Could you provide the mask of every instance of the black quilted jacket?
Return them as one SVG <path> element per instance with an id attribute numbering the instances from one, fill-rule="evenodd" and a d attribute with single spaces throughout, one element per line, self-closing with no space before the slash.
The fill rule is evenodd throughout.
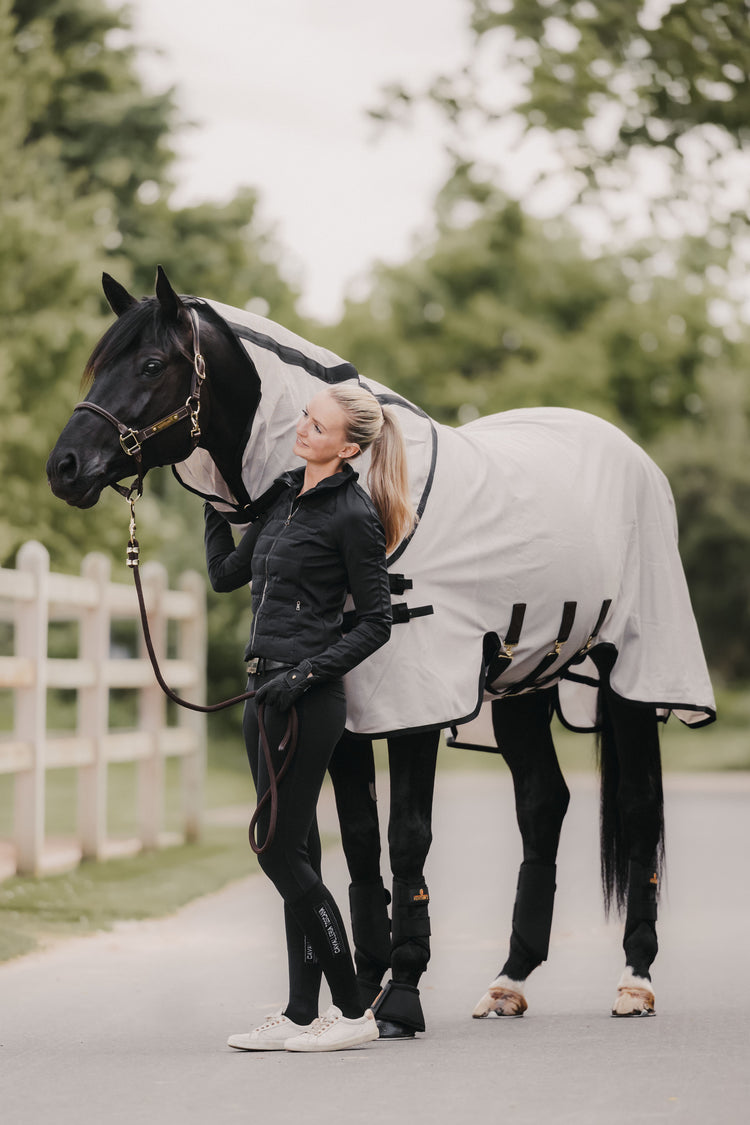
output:
<path id="1" fill-rule="evenodd" d="M 233 590 L 252 580 L 253 620 L 245 657 L 260 656 L 294 665 L 307 658 L 311 661 L 315 678 L 339 678 L 388 641 L 391 625 L 391 607 L 383 528 L 369 497 L 357 483 L 357 474 L 347 465 L 338 473 L 321 481 L 316 487 L 300 496 L 305 467 L 288 472 L 280 479 L 287 487 L 265 515 L 249 528 L 236 548 L 227 522 L 207 504 L 205 508 L 205 540 L 208 575 L 215 591 Z M 342 636 L 342 613 L 347 591 L 353 596 L 357 624 Z"/>

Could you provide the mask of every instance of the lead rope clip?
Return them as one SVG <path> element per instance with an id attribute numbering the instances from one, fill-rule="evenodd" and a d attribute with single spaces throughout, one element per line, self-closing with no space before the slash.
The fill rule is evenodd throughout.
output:
<path id="1" fill-rule="evenodd" d="M 286 730 L 279 747 L 280 752 L 286 750 L 286 757 L 277 772 L 274 768 L 264 722 L 264 708 L 262 702 L 258 709 L 258 718 L 261 743 L 270 785 L 259 802 L 249 826 L 250 847 L 257 854 L 263 854 L 271 845 L 275 835 L 278 813 L 278 786 L 290 766 L 297 748 L 298 736 L 298 717 L 294 706 L 290 709 Z M 132 569 L 146 648 L 157 682 L 167 697 L 179 706 L 204 714 L 216 712 L 254 697 L 255 691 L 246 691 L 240 695 L 216 704 L 202 705 L 185 700 L 176 695 L 166 682 L 160 670 L 150 633 L 139 567 L 139 544 L 136 536 L 135 503 L 142 493 L 142 475 L 131 487 L 129 492 L 117 489 L 127 500 L 130 507 L 129 538 L 126 555 L 127 566 Z M 258 818 L 268 800 L 271 806 L 266 837 L 262 846 L 256 842 L 255 835 Z"/>
<path id="2" fill-rule="evenodd" d="M 131 514 L 130 518 L 129 537 L 126 554 L 127 567 L 134 569 L 139 567 L 139 555 L 140 549 L 136 534 L 135 505 L 138 495 L 131 495 L 128 499 Z"/>

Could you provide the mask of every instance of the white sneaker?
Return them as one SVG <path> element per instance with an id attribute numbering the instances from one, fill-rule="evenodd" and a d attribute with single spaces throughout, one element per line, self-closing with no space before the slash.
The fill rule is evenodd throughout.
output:
<path id="1" fill-rule="evenodd" d="M 266 1017 L 266 1021 L 249 1033 L 237 1034 L 230 1036 L 227 1041 L 228 1046 L 242 1050 L 283 1050 L 290 1035 L 297 1035 L 305 1032 L 314 1025 L 297 1025 L 279 1011 Z"/>
<path id="2" fill-rule="evenodd" d="M 340 1050 L 360 1045 L 378 1038 L 379 1034 L 377 1023 L 372 1012 L 369 1008 L 361 1018 L 347 1019 L 336 1006 L 332 1005 L 325 1013 L 314 1021 L 303 1033 L 287 1039 L 284 1046 L 287 1051 L 300 1052 L 316 1052 Z"/>

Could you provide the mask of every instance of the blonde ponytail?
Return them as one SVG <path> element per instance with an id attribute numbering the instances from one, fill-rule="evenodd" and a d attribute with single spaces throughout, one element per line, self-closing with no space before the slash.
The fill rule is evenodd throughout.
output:
<path id="1" fill-rule="evenodd" d="M 410 497 L 405 442 L 395 413 L 391 407 L 382 407 L 371 392 L 355 383 L 341 383 L 327 388 L 331 396 L 346 414 L 346 441 L 359 445 L 361 452 L 371 449 L 371 463 L 368 475 L 368 484 L 373 502 L 385 530 L 387 553 L 392 552 L 405 536 L 411 532 L 416 520 L 416 514 Z"/>
<path id="2" fill-rule="evenodd" d="M 382 407 L 383 423 L 379 435 L 372 444 L 371 466 L 368 475 L 368 483 L 372 498 L 385 529 L 388 554 L 413 528 L 416 516 L 409 492 L 408 475 L 405 446 L 401 430 L 392 408 Z"/>

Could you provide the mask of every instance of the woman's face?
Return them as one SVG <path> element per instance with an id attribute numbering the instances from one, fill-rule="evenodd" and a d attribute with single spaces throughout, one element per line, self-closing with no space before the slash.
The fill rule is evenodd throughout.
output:
<path id="1" fill-rule="evenodd" d="M 346 418 L 343 410 L 327 392 L 323 391 L 313 397 L 303 411 L 296 428 L 297 437 L 292 451 L 311 465 L 336 471 L 341 461 L 355 455 L 359 450 L 359 446 L 347 441 L 345 429 Z"/>

